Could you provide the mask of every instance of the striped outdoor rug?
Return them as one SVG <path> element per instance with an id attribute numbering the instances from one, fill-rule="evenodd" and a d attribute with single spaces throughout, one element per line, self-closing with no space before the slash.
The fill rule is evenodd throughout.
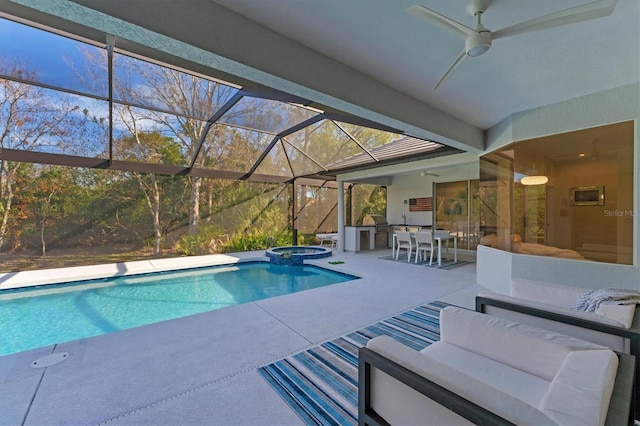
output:
<path id="1" fill-rule="evenodd" d="M 263 378 L 270 384 L 307 425 L 356 425 L 358 408 L 358 349 L 376 336 L 387 335 L 417 350 L 421 350 L 433 342 L 439 340 L 439 310 L 449 305 L 443 302 L 436 301 L 374 324 L 363 329 L 328 342 L 258 369 Z"/>
<path id="2" fill-rule="evenodd" d="M 400 254 L 397 261 L 392 255 L 380 257 L 380 259 L 408 263 L 412 265 L 431 267 L 447 270 L 453 269 L 462 266 L 467 265 L 473 263 L 468 261 L 459 260 L 456 262 L 451 259 L 443 259 L 441 267 L 437 264 L 437 260 L 435 258 L 430 266 L 428 260 L 420 260 L 415 264 L 414 259 L 415 254 L 413 254 L 410 262 L 407 262 L 407 256 L 406 252 Z"/>

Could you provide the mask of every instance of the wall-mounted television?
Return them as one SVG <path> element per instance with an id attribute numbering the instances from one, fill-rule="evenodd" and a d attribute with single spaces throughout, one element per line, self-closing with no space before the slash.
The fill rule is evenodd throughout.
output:
<path id="1" fill-rule="evenodd" d="M 576 206 L 597 205 L 604 205 L 604 186 L 585 186 L 581 187 L 572 187 L 570 190 L 571 204 Z"/>

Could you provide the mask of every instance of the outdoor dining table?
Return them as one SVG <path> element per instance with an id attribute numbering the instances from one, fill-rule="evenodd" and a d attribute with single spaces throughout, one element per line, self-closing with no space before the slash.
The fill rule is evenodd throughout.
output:
<path id="1" fill-rule="evenodd" d="M 438 244 L 438 265 L 441 266 L 442 256 L 441 254 L 442 242 L 445 241 L 447 242 L 447 248 L 449 240 L 453 240 L 454 262 L 457 262 L 457 236 L 454 234 L 452 234 L 448 231 L 434 231 L 433 236 L 434 240 L 436 240 Z"/>
<path id="2" fill-rule="evenodd" d="M 439 267 L 442 263 L 442 255 L 441 251 L 442 247 L 442 242 L 444 241 L 448 244 L 449 240 L 453 240 L 454 262 L 457 262 L 457 238 L 455 234 L 451 234 L 449 231 L 443 230 L 432 231 L 433 238 L 437 243 L 437 262 Z M 397 236 L 394 231 L 392 238 L 392 257 L 395 257 L 397 241 Z M 411 239 L 415 241 L 415 234 L 420 230 L 415 232 L 410 232 Z"/>

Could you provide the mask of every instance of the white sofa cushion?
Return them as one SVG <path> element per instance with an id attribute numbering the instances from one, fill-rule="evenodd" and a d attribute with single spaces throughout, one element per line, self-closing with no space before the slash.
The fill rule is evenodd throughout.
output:
<path id="1" fill-rule="evenodd" d="M 569 352 L 575 350 L 598 349 L 605 349 L 604 347 L 560 334 L 460 308 L 449 306 L 440 312 L 441 341 L 449 343 L 534 375 L 549 381 L 553 380 Z"/>
<path id="2" fill-rule="evenodd" d="M 484 308 L 484 313 L 507 319 L 507 320 L 557 332 L 602 345 L 613 350 L 629 354 L 631 341 L 624 337 L 583 327 L 540 317 L 535 315 L 518 312 L 510 307 L 502 308 L 488 304 Z M 524 307 L 537 309 L 551 313 L 564 315 L 609 325 L 616 325 L 616 321 L 582 311 L 575 311 L 540 303 L 494 293 L 480 293 L 478 296 L 514 304 Z"/>
<path id="3" fill-rule="evenodd" d="M 515 397 L 532 406 L 538 407 L 549 387 L 550 382 L 539 377 L 479 355 L 475 353 L 441 341 L 432 344 L 419 352 L 432 358 L 492 387 Z"/>
<path id="4" fill-rule="evenodd" d="M 569 309 L 578 301 L 579 297 L 594 289 L 563 285 L 549 282 L 545 282 L 515 278 L 510 281 L 510 296 L 570 310 L 571 314 L 575 316 L 572 312 L 583 312 Z M 592 316 L 589 319 L 607 324 L 626 328 L 630 328 L 632 324 L 636 305 L 619 305 L 615 304 L 605 305 L 603 303 L 595 314 L 591 313 L 585 313 Z"/>
<path id="5" fill-rule="evenodd" d="M 368 341 L 367 348 L 418 374 L 462 397 L 516 424 L 541 425 L 553 425 L 557 423 L 538 409 L 506 393 L 488 386 L 482 382 L 396 341 L 388 336 L 380 336 Z M 371 393 L 372 407 L 384 418 L 392 424 L 425 424 L 431 415 L 428 407 L 423 410 L 406 404 L 407 399 L 420 398 L 426 405 L 430 400 L 424 396 L 420 397 L 416 391 L 403 384 L 394 388 L 394 393 L 388 393 L 385 389 L 385 381 L 392 380 L 389 376 L 374 369 L 372 373 L 372 386 Z M 442 421 L 441 424 L 461 424 L 452 417 L 451 421 Z M 438 415 L 445 415 L 441 411 Z"/>
<path id="6" fill-rule="evenodd" d="M 619 361 L 614 352 L 610 350 L 598 350 L 596 351 L 577 351 L 569 354 L 558 374 L 551 384 L 548 392 L 537 408 L 562 425 L 603 425 L 606 418 Z"/>
<path id="7" fill-rule="evenodd" d="M 596 310 L 596 314 L 599 318 L 603 317 L 616 322 L 618 326 L 628 329 L 632 326 L 634 316 L 637 305 L 633 304 L 626 305 L 610 304 L 603 304 Z"/>
<path id="8" fill-rule="evenodd" d="M 455 426 L 464 425 L 473 425 L 473 423 L 447 408 L 426 397 L 408 386 L 379 370 L 371 369 L 371 385 L 370 390 L 371 406 L 375 408 L 376 412 L 392 425 L 420 425 L 425 424 Z"/>
<path id="9" fill-rule="evenodd" d="M 559 307 L 559 306 L 523 298 L 512 296 L 508 296 L 496 293 L 484 293 L 482 292 L 477 295 L 494 299 L 534 308 L 549 312 L 567 315 L 591 321 L 595 321 L 604 324 L 615 326 L 620 326 L 621 324 L 620 320 L 584 311 L 572 310 L 568 307 Z M 630 306 L 635 307 L 635 305 L 614 305 L 617 306 Z"/>
<path id="10" fill-rule="evenodd" d="M 590 289 L 568 286 L 554 283 L 515 278 L 510 281 L 510 296 L 566 308 L 570 308 L 583 294 L 587 293 Z"/>

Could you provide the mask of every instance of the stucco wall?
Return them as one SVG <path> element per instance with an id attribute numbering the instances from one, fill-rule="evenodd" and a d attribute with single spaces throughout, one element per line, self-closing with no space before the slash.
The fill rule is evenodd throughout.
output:
<path id="1" fill-rule="evenodd" d="M 433 197 L 433 183 L 458 181 L 478 179 L 479 173 L 477 164 L 468 164 L 452 168 L 432 170 L 440 176 L 421 176 L 421 169 L 407 175 L 395 176 L 392 180 L 391 185 L 387 187 L 387 212 L 390 223 L 399 224 L 403 223 L 402 213 L 406 215 L 406 224 L 425 225 L 433 225 L 433 212 L 409 212 L 409 205 L 403 202 L 411 198 Z"/>

